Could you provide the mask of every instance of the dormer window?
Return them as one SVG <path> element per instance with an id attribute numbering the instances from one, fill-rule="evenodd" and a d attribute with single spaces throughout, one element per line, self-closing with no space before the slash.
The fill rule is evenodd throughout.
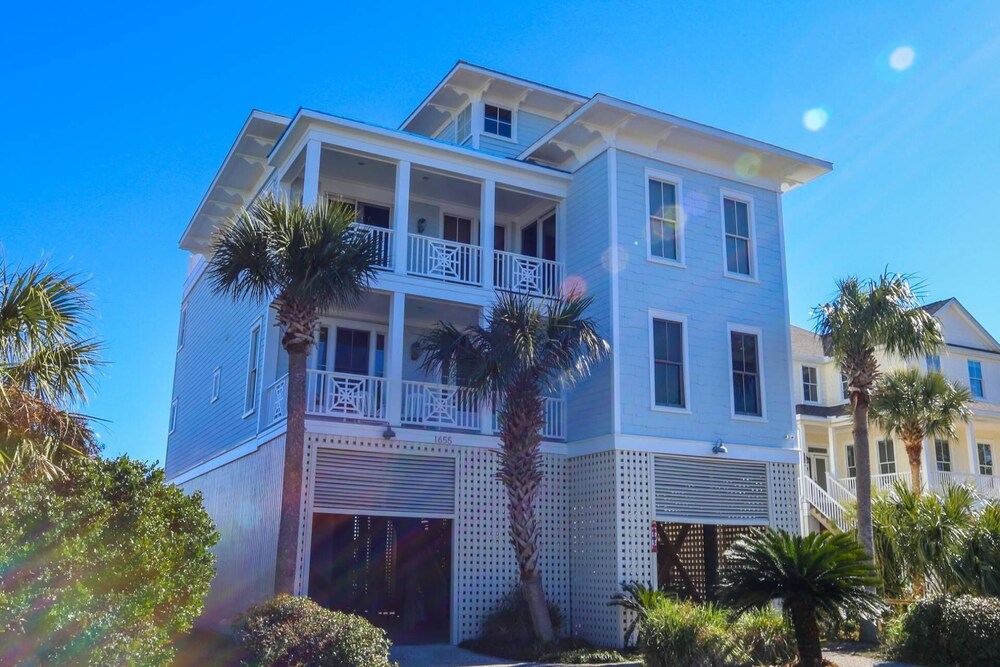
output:
<path id="1" fill-rule="evenodd" d="M 484 133 L 512 139 L 513 117 L 512 110 L 489 104 L 485 104 L 484 115 Z"/>

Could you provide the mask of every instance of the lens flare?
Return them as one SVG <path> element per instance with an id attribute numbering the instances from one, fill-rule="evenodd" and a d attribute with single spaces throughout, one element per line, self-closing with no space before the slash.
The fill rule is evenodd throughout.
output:
<path id="1" fill-rule="evenodd" d="M 627 266 L 629 257 L 628 252 L 625 248 L 619 245 L 613 249 L 609 248 L 602 253 L 601 263 L 604 269 L 610 273 L 621 273 Z M 617 268 L 612 262 L 615 255 L 617 259 Z"/>
<path id="2" fill-rule="evenodd" d="M 585 279 L 578 275 L 570 275 L 566 277 L 561 286 L 561 293 L 564 298 L 568 300 L 574 300 L 586 296 L 588 287 Z"/>
<path id="3" fill-rule="evenodd" d="M 811 131 L 816 132 L 824 128 L 828 122 L 829 116 L 828 112 L 824 109 L 820 107 L 816 107 L 808 110 L 803 114 L 803 124 L 805 128 Z"/>
<path id="4" fill-rule="evenodd" d="M 737 159 L 734 166 L 736 174 L 742 178 L 754 178 L 759 174 L 761 166 L 761 160 L 760 156 L 754 153 L 743 153 Z"/>
<path id="5" fill-rule="evenodd" d="M 904 71 L 910 68 L 914 63 L 916 55 L 914 49 L 909 46 L 900 46 L 893 50 L 889 57 L 889 64 L 892 69 L 896 71 Z"/>

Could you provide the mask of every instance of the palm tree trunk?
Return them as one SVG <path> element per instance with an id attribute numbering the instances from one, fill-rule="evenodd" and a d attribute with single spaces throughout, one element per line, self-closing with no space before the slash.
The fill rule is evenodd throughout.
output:
<path id="1" fill-rule="evenodd" d="M 822 667 L 823 663 L 822 650 L 819 628 L 816 616 L 815 610 L 800 602 L 793 602 L 788 604 L 793 624 L 799 656 L 798 667 Z"/>
<path id="2" fill-rule="evenodd" d="M 297 565 L 302 495 L 302 482 L 305 428 L 307 344 L 286 345 L 289 367 L 287 394 L 287 412 L 281 502 L 274 587 L 276 593 L 295 594 L 295 578 Z"/>
<path id="3" fill-rule="evenodd" d="M 911 476 L 911 489 L 915 495 L 920 495 L 922 491 L 921 471 L 922 461 L 922 444 L 921 440 L 904 439 L 904 444 L 908 459 Z"/>
<path id="4" fill-rule="evenodd" d="M 544 424 L 544 403 L 539 389 L 533 377 L 522 377 L 511 387 L 500 415 L 501 443 L 499 478 L 507 490 L 510 534 L 518 563 L 522 588 L 537 639 L 550 643 L 554 638 L 554 631 L 545 599 L 539 563 L 540 546 L 539 541 L 540 527 L 535 511 L 535 504 L 542 478 L 540 445 L 541 441 L 540 432 Z"/>
<path id="5" fill-rule="evenodd" d="M 863 392 L 855 392 L 852 402 L 854 407 L 853 416 L 853 433 L 857 473 L 856 482 L 858 538 L 868 554 L 874 559 L 874 541 L 872 519 L 872 481 L 868 423 L 868 398 Z M 870 643 L 877 643 L 877 630 L 873 622 L 861 619 L 861 640 Z"/>

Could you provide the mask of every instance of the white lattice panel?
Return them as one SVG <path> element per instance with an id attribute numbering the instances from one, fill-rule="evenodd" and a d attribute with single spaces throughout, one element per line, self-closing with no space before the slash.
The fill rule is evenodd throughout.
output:
<path id="1" fill-rule="evenodd" d="M 768 468 L 768 484 L 770 496 L 771 516 L 771 527 L 782 529 L 794 534 L 801 533 L 801 519 L 799 501 L 798 465 L 790 463 L 769 463 Z"/>

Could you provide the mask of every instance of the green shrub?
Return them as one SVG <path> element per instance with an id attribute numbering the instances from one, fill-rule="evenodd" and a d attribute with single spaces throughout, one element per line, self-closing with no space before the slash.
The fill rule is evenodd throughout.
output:
<path id="1" fill-rule="evenodd" d="M 584 648 L 566 649 L 540 655 L 536 661 L 540 663 L 569 664 L 575 665 L 602 664 L 625 662 L 627 658 L 616 650 L 585 647 Z"/>
<path id="2" fill-rule="evenodd" d="M 0 665 L 112 665 L 121 664 L 170 665 L 174 652 L 171 641 L 189 630 L 200 611 L 214 571 L 214 558 L 209 550 L 218 537 L 198 494 L 187 496 L 177 487 L 164 485 L 162 469 L 123 457 L 112 460 L 79 458 L 65 463 L 63 478 L 48 480 L 13 470 L 0 474 L 3 496 L 0 513 Z"/>
<path id="3" fill-rule="evenodd" d="M 772 665 L 789 663 L 796 659 L 797 655 L 795 636 L 790 623 L 785 615 L 771 606 L 760 609 L 748 611 L 736 617 L 730 626 L 731 636 L 740 649 L 741 660 L 753 665 Z"/>
<path id="4" fill-rule="evenodd" d="M 468 643 L 471 649 L 500 657 L 528 660 L 534 660 L 550 648 L 539 643 L 536 639 L 528 607 L 521 588 L 517 586 L 508 593 L 500 602 L 496 610 L 487 616 L 483 623 L 481 634 L 479 638 Z M 554 630 L 558 634 L 563 622 L 561 611 L 557 605 L 549 602 L 548 607 Z"/>
<path id="5" fill-rule="evenodd" d="M 966 667 L 1000 664 L 1000 598 L 979 598 L 970 596 L 952 597 L 941 596 L 921 600 L 913 604 L 897 622 L 890 625 L 890 630 L 886 633 L 887 653 L 901 660 L 917 661 L 921 664 Z"/>
<path id="6" fill-rule="evenodd" d="M 235 628 L 237 639 L 250 656 L 251 664 L 257 667 L 308 667 L 314 665 L 335 665 L 339 667 L 387 667 L 391 665 L 388 654 L 391 643 L 383 631 L 359 616 L 328 610 L 308 598 L 279 595 L 273 599 L 251 608 L 237 622 Z"/>
<path id="7" fill-rule="evenodd" d="M 737 653 L 737 648 L 729 633 L 727 613 L 718 607 L 679 601 L 664 596 L 653 608 L 647 610 L 645 620 L 640 624 L 638 645 L 646 667 L 675 667 L 680 664 L 689 667 L 721 667 L 728 664 Z"/>

